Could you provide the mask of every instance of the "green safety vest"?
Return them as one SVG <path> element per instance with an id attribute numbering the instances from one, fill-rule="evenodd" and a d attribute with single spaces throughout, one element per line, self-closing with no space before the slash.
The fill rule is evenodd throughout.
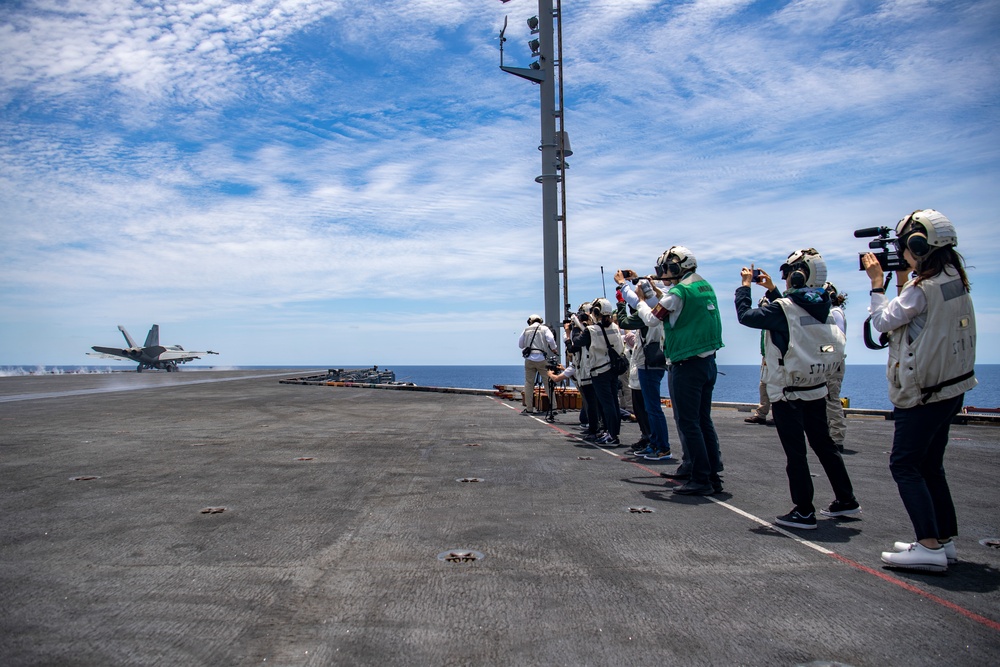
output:
<path id="1" fill-rule="evenodd" d="M 679 296 L 685 304 L 672 328 L 668 321 L 664 321 L 664 350 L 666 357 L 674 363 L 723 347 L 721 318 L 716 294 L 710 284 L 696 273 L 691 273 L 667 292 Z"/>

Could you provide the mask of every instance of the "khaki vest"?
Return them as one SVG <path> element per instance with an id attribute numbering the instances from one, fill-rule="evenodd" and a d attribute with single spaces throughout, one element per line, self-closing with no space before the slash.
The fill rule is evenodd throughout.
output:
<path id="1" fill-rule="evenodd" d="M 600 325 L 588 325 L 591 339 L 590 348 L 590 378 L 608 371 L 610 367 L 610 358 L 608 352 L 608 347 Z M 624 357 L 624 346 L 619 328 L 613 322 L 612 325 L 604 329 L 609 342 L 620 355 Z"/>
<path id="2" fill-rule="evenodd" d="M 889 357 L 887 372 L 890 400 L 898 408 L 908 408 L 925 403 L 942 401 L 962 394 L 978 384 L 974 376 L 976 333 L 975 316 L 971 297 L 965 289 L 958 272 L 950 268 L 943 273 L 914 285 L 912 279 L 903 289 L 922 289 L 927 300 L 926 320 L 922 329 L 911 339 L 912 322 L 889 332 Z"/>
<path id="3" fill-rule="evenodd" d="M 827 396 L 826 380 L 843 372 L 846 338 L 830 316 L 825 322 L 819 321 L 789 298 L 783 297 L 772 302 L 781 306 L 788 324 L 789 334 L 789 347 L 783 358 L 773 340 L 771 332 L 766 332 L 765 353 L 765 365 L 762 378 L 766 385 L 768 396 L 772 402 L 784 400 L 815 400 Z"/>

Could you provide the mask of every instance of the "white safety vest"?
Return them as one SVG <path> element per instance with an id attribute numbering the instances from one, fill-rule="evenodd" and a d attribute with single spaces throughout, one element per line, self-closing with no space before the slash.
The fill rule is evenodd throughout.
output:
<path id="1" fill-rule="evenodd" d="M 624 356 L 624 346 L 618 326 L 613 323 L 605 329 L 603 334 L 600 325 L 588 325 L 591 340 L 590 347 L 590 376 L 594 377 L 609 370 L 610 366 L 607 341 L 620 355 Z M 608 334 L 606 343 L 604 333 Z"/>
<path id="2" fill-rule="evenodd" d="M 974 376 L 976 333 L 975 315 L 971 298 L 956 270 L 949 268 L 943 273 L 914 285 L 912 279 L 903 289 L 922 289 L 927 301 L 926 319 L 921 330 L 911 339 L 912 322 L 889 332 L 889 360 L 887 370 L 890 400 L 896 407 L 906 408 L 956 397 L 979 384 Z"/>
<path id="3" fill-rule="evenodd" d="M 815 400 L 827 396 L 826 380 L 843 371 L 846 338 L 830 316 L 825 322 L 818 321 L 804 309 L 785 296 L 772 302 L 781 306 L 788 324 L 789 334 L 788 350 L 783 358 L 773 341 L 771 332 L 767 330 L 765 338 L 765 363 L 762 378 L 766 385 L 768 396 L 772 402 L 786 400 Z"/>

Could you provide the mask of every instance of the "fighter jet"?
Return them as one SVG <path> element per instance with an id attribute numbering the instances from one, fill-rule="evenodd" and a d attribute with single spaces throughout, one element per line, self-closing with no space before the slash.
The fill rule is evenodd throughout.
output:
<path id="1" fill-rule="evenodd" d="M 160 369 L 169 372 L 178 371 L 178 365 L 198 358 L 204 354 L 212 355 L 219 353 L 212 351 L 185 351 L 180 345 L 163 346 L 159 345 L 159 325 L 153 324 L 142 347 L 137 346 L 133 339 L 122 325 L 118 326 L 130 348 L 118 348 L 95 346 L 91 347 L 96 353 L 86 353 L 90 356 L 112 359 L 127 360 L 138 362 L 137 372 L 141 372 L 145 369 Z"/>

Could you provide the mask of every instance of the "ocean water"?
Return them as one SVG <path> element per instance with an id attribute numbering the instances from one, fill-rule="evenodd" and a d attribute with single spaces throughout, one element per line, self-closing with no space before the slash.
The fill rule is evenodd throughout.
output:
<path id="1" fill-rule="evenodd" d="M 495 384 L 518 385 L 523 384 L 523 365 L 498 365 L 490 366 L 386 366 L 396 373 L 397 380 L 427 386 L 491 389 Z M 841 395 L 850 399 L 850 407 L 891 410 L 892 406 L 888 399 L 884 365 L 847 365 Z M 758 399 L 759 365 L 730 365 L 719 367 L 719 375 L 713 397 L 715 401 L 724 402 L 757 403 Z M 992 408 L 1000 407 L 1000 365 L 977 365 L 976 370 L 979 385 L 966 394 L 965 405 Z M 51 373 L 104 373 L 127 370 L 125 365 L 72 367 L 68 366 L 0 367 L 0 376 Z M 319 368 L 364 368 L 365 364 L 328 364 L 301 368 L 312 370 Z M 231 369 L 267 370 L 276 368 L 272 366 L 245 366 Z M 187 366 L 181 372 L 198 372 L 212 367 Z M 669 396 L 665 380 L 661 387 L 661 396 Z"/>
<path id="2" fill-rule="evenodd" d="M 419 385 L 478 388 L 491 388 L 495 384 L 507 384 L 518 385 L 523 383 L 523 365 L 509 366 L 397 366 L 388 368 L 396 372 L 397 380 L 412 382 Z M 888 397 L 884 365 L 848 365 L 840 396 L 850 398 L 850 407 L 892 410 Z M 713 395 L 714 401 L 725 402 L 758 403 L 760 370 L 758 365 L 719 366 L 719 375 Z M 966 395 L 966 405 L 981 407 L 1000 407 L 1000 365 L 976 365 L 976 372 L 980 384 Z M 661 396 L 669 396 L 666 380 L 661 387 Z"/>

